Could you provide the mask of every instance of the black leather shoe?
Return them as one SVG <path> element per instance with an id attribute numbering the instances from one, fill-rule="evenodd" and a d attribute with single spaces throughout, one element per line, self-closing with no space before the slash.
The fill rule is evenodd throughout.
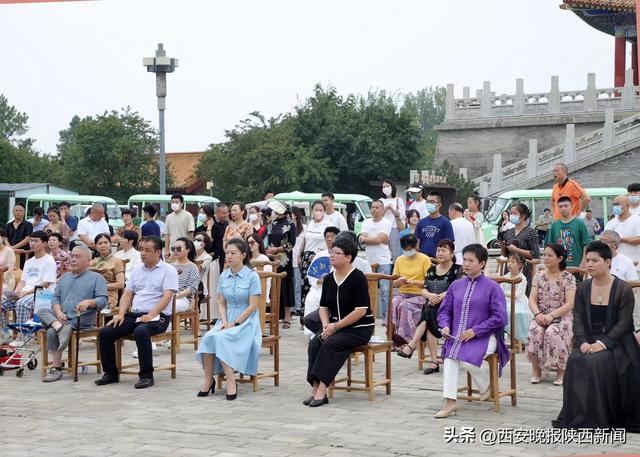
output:
<path id="1" fill-rule="evenodd" d="M 209 394 L 210 391 L 212 396 L 215 392 L 215 385 L 216 383 L 215 378 L 212 382 L 212 384 L 209 390 L 205 391 L 200 391 L 197 393 L 197 397 L 207 397 Z"/>
<path id="2" fill-rule="evenodd" d="M 226 394 L 226 400 L 227 400 L 231 401 L 236 399 L 237 397 L 237 391 L 235 394 L 229 395 L 231 394 Z"/>
<path id="3" fill-rule="evenodd" d="M 154 385 L 154 381 L 153 377 L 149 378 L 142 378 L 133 386 L 137 389 L 141 389 L 148 388 Z"/>
<path id="4" fill-rule="evenodd" d="M 329 403 L 328 398 L 326 395 L 321 399 L 319 400 L 313 399 L 309 404 L 310 407 L 318 407 Z"/>
<path id="5" fill-rule="evenodd" d="M 313 396 L 310 396 L 310 397 L 306 399 L 302 402 L 304 404 L 302 405 L 308 406 L 313 400 L 314 399 Z"/>
<path id="6" fill-rule="evenodd" d="M 98 379 L 94 381 L 95 384 L 99 386 L 115 383 L 119 383 L 119 377 L 117 374 L 105 373 L 104 373 L 101 378 Z"/>
<path id="7" fill-rule="evenodd" d="M 425 368 L 423 372 L 426 376 L 427 375 L 434 373 L 438 373 L 439 371 L 439 363 L 438 365 L 437 363 L 435 368 L 429 367 Z"/>

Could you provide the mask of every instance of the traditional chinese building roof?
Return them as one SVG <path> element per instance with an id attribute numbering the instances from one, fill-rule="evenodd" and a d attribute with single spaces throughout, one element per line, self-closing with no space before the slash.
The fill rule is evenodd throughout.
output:
<path id="1" fill-rule="evenodd" d="M 635 0 L 564 0 L 560 7 L 562 9 L 572 11 L 579 17 L 591 26 L 605 33 L 615 36 L 624 36 L 630 39 L 635 39 L 636 34 L 635 27 Z"/>
<path id="2" fill-rule="evenodd" d="M 203 152 L 179 152 L 177 153 L 167 153 L 166 156 L 167 167 L 172 173 L 174 180 L 172 189 L 183 191 L 190 194 L 200 190 L 204 185 L 204 181 L 200 180 L 196 174 L 198 166 L 203 156 Z"/>

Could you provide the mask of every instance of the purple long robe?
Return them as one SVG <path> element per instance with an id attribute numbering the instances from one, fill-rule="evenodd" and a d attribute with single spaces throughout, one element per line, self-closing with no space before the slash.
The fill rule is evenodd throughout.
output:
<path id="1" fill-rule="evenodd" d="M 457 337 L 470 327 L 474 331 L 475 337 L 463 343 L 457 340 L 446 339 L 443 346 L 442 357 L 467 362 L 480 367 L 487 351 L 489 339 L 492 334 L 497 338 L 497 350 L 499 357 L 499 370 L 501 375 L 502 369 L 509 359 L 509 352 L 504 341 L 504 328 L 507 324 L 506 301 L 504 294 L 500 287 L 496 282 L 482 274 L 473 280 L 466 277 L 459 279 L 451 284 L 439 309 L 438 316 L 438 323 L 441 328 L 448 327 L 452 336 Z"/>

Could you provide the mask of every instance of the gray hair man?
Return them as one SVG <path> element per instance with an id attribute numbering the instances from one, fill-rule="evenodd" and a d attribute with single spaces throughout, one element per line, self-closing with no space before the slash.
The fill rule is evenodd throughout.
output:
<path id="1" fill-rule="evenodd" d="M 77 234 L 82 243 L 92 249 L 94 248 L 94 241 L 96 236 L 103 233 L 109 234 L 110 232 L 109 226 L 104 217 L 105 213 L 105 210 L 103 205 L 99 203 L 94 203 L 90 209 L 89 215 L 80 221 L 78 224 Z"/>
<path id="2" fill-rule="evenodd" d="M 62 362 L 62 352 L 68 344 L 73 330 L 77 328 L 79 315 L 79 327 L 83 329 L 95 327 L 97 314 L 101 310 L 108 304 L 106 281 L 101 274 L 89 270 L 93 253 L 89 248 L 82 246 L 76 246 L 70 254 L 70 271 L 66 273 L 59 279 L 55 290 L 51 309 L 42 309 L 37 311 L 38 317 L 47 330 L 47 348 L 52 356 L 52 367 L 42 381 L 47 382 L 59 381 L 63 377 Z"/>

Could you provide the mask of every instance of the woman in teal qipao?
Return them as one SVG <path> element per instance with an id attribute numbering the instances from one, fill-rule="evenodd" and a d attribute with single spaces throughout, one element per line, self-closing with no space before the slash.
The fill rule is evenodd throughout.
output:
<path id="1" fill-rule="evenodd" d="M 225 252 L 227 267 L 220 277 L 217 293 L 220 318 L 214 327 L 205 334 L 196 355 L 204 369 L 204 389 L 197 394 L 202 397 L 207 396 L 210 390 L 213 395 L 215 388 L 214 376 L 224 371 L 227 382 L 227 400 L 234 400 L 237 395 L 237 386 L 233 370 L 246 375 L 256 375 L 262 343 L 262 336 L 259 318 L 258 301 L 262 290 L 258 274 L 249 267 L 250 251 L 245 241 L 241 239 L 233 239 L 228 242 Z"/>

